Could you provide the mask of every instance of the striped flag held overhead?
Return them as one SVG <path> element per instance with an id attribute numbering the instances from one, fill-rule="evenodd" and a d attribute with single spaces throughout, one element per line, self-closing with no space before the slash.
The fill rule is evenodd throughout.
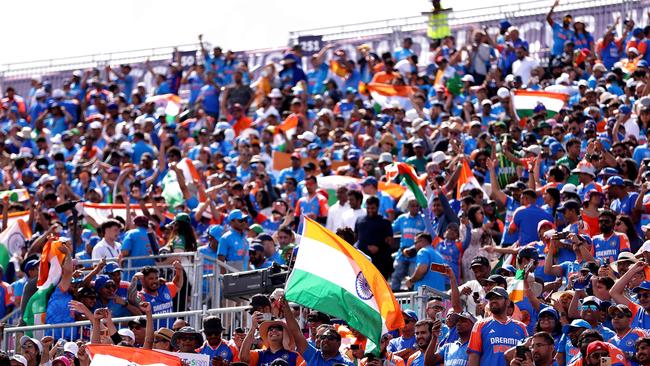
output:
<path id="1" fill-rule="evenodd" d="M 514 280 L 510 285 L 508 289 L 509 296 L 510 300 L 511 300 L 515 303 L 519 302 L 523 300 L 525 296 L 524 282 L 525 276 L 525 271 L 522 269 L 517 269 Z"/>
<path id="2" fill-rule="evenodd" d="M 547 114 L 546 118 L 550 118 L 559 112 L 564 106 L 568 100 L 569 96 L 567 94 L 554 92 L 522 90 L 514 90 L 513 104 L 518 117 L 520 118 L 533 116 L 534 110 L 539 104 L 543 104 L 546 110 Z"/>
<path id="3" fill-rule="evenodd" d="M 383 107 L 390 107 L 394 103 L 398 103 L 403 109 L 408 110 L 412 108 L 412 104 L 409 98 L 415 91 L 413 87 L 407 86 L 398 86 L 390 84 L 378 83 L 369 83 L 366 87 L 372 98 Z"/>

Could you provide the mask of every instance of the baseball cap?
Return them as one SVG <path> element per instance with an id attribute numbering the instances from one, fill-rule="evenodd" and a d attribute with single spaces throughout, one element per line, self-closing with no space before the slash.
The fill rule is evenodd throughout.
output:
<path id="1" fill-rule="evenodd" d="M 362 187 L 363 186 L 365 186 L 372 185 L 376 187 L 377 187 L 378 183 L 377 179 L 375 177 L 371 176 L 367 177 L 361 182 Z"/>
<path id="2" fill-rule="evenodd" d="M 249 229 L 250 230 L 254 231 L 258 235 L 264 232 L 264 230 L 261 225 L 257 224 L 254 224 L 250 226 Z"/>
<path id="3" fill-rule="evenodd" d="M 76 356 L 79 350 L 79 349 L 78 345 L 74 342 L 66 342 L 64 345 L 64 352 L 68 352 L 71 353 Z"/>
<path id="4" fill-rule="evenodd" d="M 18 362 L 24 366 L 28 366 L 28 362 L 26 358 L 24 356 L 20 355 L 15 355 L 11 357 L 10 360 L 13 360 Z"/>
<path id="5" fill-rule="evenodd" d="M 623 179 L 619 176 L 613 176 L 607 179 L 607 188 L 615 186 L 624 186 L 624 182 Z"/>
<path id="6" fill-rule="evenodd" d="M 113 282 L 111 278 L 107 275 L 103 274 L 98 276 L 95 280 L 94 287 L 97 292 L 101 289 L 105 287 L 109 282 Z"/>
<path id="7" fill-rule="evenodd" d="M 408 317 L 416 321 L 416 322 L 418 321 L 418 317 L 415 311 L 414 311 L 410 309 L 405 309 L 407 310 L 402 310 L 402 313 Z"/>
<path id="8" fill-rule="evenodd" d="M 580 208 L 582 206 L 575 200 L 568 200 L 564 202 L 556 209 L 561 212 L 567 210 L 567 209 L 572 210 L 576 210 Z"/>
<path id="9" fill-rule="evenodd" d="M 507 282 L 505 278 L 503 276 L 496 274 L 492 275 L 491 275 L 485 280 L 488 282 L 494 283 L 500 286 L 507 286 Z"/>
<path id="10" fill-rule="evenodd" d="M 211 225 L 208 229 L 208 235 L 213 238 L 219 240 L 223 232 L 223 227 L 220 225 Z"/>
<path id="11" fill-rule="evenodd" d="M 470 265 L 470 267 L 477 265 L 479 265 L 490 266 L 489 261 L 486 257 L 480 256 L 473 258 Z"/>
<path id="12" fill-rule="evenodd" d="M 229 222 L 230 221 L 237 220 L 243 220 L 247 218 L 248 216 L 244 214 L 241 210 L 237 209 L 231 211 L 228 217 Z"/>
<path id="13" fill-rule="evenodd" d="M 509 298 L 508 292 L 503 288 L 501 287 L 494 287 L 493 289 L 489 291 L 486 295 L 486 299 L 490 299 L 492 297 L 496 296 L 501 297 L 507 299 Z"/>
<path id="14" fill-rule="evenodd" d="M 584 298 L 583 298 L 581 302 L 581 304 L 593 303 L 600 307 L 600 306 L 602 302 L 600 299 L 594 296 L 588 296 Z"/>
<path id="15" fill-rule="evenodd" d="M 129 329 L 125 328 L 123 328 L 118 331 L 118 335 L 128 337 L 135 341 L 135 337 L 134 332 Z"/>
<path id="16" fill-rule="evenodd" d="M 607 352 L 609 355 L 609 349 L 606 343 L 602 341 L 595 341 L 590 343 L 587 347 L 587 356 L 591 355 L 593 353 L 601 351 Z"/>
<path id="17" fill-rule="evenodd" d="M 391 153 L 387 152 L 383 152 L 385 153 L 381 153 L 378 160 L 378 164 L 383 163 L 392 163 L 393 161 L 393 159 Z"/>
<path id="18" fill-rule="evenodd" d="M 563 333 L 569 333 L 571 330 L 579 328 L 592 329 L 591 325 L 585 320 L 583 319 L 574 319 L 570 324 L 563 326 Z"/>
<path id="19" fill-rule="evenodd" d="M 637 293 L 643 290 L 650 291 L 650 281 L 643 281 L 640 285 L 634 288 L 632 292 Z"/>
<path id="20" fill-rule="evenodd" d="M 609 307 L 607 311 L 608 311 L 609 315 L 612 316 L 614 312 L 618 311 L 629 317 L 632 317 L 632 313 L 628 306 L 623 304 L 617 304 Z"/>
<path id="21" fill-rule="evenodd" d="M 559 320 L 560 318 L 558 311 L 555 308 L 551 307 L 545 307 L 539 312 L 538 317 L 539 318 L 540 318 L 544 315 L 549 315 L 553 316 L 556 320 Z"/>
<path id="22" fill-rule="evenodd" d="M 577 188 L 574 184 L 568 183 L 564 185 L 560 191 L 561 195 L 562 194 L 566 193 L 577 194 Z"/>

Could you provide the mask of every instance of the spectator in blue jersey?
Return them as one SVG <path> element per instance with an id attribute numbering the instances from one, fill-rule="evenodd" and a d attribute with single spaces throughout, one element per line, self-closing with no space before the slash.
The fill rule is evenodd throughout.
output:
<path id="1" fill-rule="evenodd" d="M 230 228 L 222 237 L 219 241 L 217 252 L 219 260 L 223 261 L 232 266 L 241 270 L 248 270 L 249 245 L 246 236 L 248 225 L 248 216 L 238 209 L 231 211 L 228 216 L 228 220 Z"/>
<path id="2" fill-rule="evenodd" d="M 621 350 L 629 362 L 635 362 L 633 357 L 635 350 L 635 345 L 639 339 L 644 338 L 646 334 L 645 330 L 640 328 L 631 328 L 632 318 L 632 312 L 626 305 L 621 304 L 610 306 L 607 311 L 612 320 L 612 327 L 616 334 L 608 341 Z"/>
<path id="3" fill-rule="evenodd" d="M 416 343 L 419 349 L 409 357 L 406 363 L 407 366 L 424 366 L 425 356 L 425 352 L 432 343 L 435 344 L 439 336 L 441 321 L 434 322 L 428 319 L 418 321 L 415 325 L 415 331 Z"/>
<path id="4" fill-rule="evenodd" d="M 251 328 L 244 339 L 240 351 L 240 357 L 242 362 L 246 362 L 251 366 L 259 366 L 275 364 L 273 361 L 280 359 L 285 361 L 288 366 L 296 366 L 305 361 L 301 355 L 294 351 L 295 347 L 294 336 L 289 332 L 286 322 L 279 320 L 264 320 L 262 313 L 256 312 L 251 315 L 252 324 Z M 255 333 L 258 329 L 264 348 L 253 350 L 252 348 L 255 337 Z"/>
<path id="5" fill-rule="evenodd" d="M 417 250 L 415 271 L 412 274 L 406 281 L 406 285 L 409 289 L 413 286 L 416 290 L 423 285 L 441 291 L 446 291 L 449 284 L 447 278 L 440 272 L 432 270 L 432 265 L 444 265 L 445 260 L 432 244 L 432 237 L 429 233 L 421 232 L 415 236 L 415 249 Z M 454 224 L 450 224 L 447 230 L 458 230 L 458 225 Z"/>
<path id="6" fill-rule="evenodd" d="M 223 339 L 222 338 L 223 327 L 221 319 L 215 316 L 209 316 L 203 319 L 203 326 L 202 331 L 206 340 L 196 351 L 200 354 L 204 354 L 209 355 L 211 364 L 214 360 L 230 363 L 239 361 L 239 351 L 233 344 Z"/>
<path id="7" fill-rule="evenodd" d="M 633 319 L 631 326 L 634 328 L 650 329 L 650 281 L 644 281 L 639 285 L 633 289 L 633 294 L 636 294 L 636 302 L 632 300 L 627 289 L 628 285 L 639 278 L 644 279 L 644 272 L 647 268 L 646 262 L 638 262 L 629 267 L 625 274 L 618 279 L 610 290 L 610 294 L 613 300 L 620 304 L 626 305 L 631 310 Z"/>
<path id="8" fill-rule="evenodd" d="M 417 346 L 415 336 L 415 325 L 418 320 L 418 315 L 412 310 L 408 309 L 402 311 L 405 325 L 400 330 L 400 336 L 390 340 L 387 347 L 387 351 L 404 359 L 408 359 L 417 350 Z"/>
<path id="9" fill-rule="evenodd" d="M 395 269 L 391 278 L 391 288 L 395 291 L 399 291 L 401 283 L 405 276 L 413 272 L 416 266 L 415 261 L 416 251 L 413 251 L 415 242 L 415 238 L 418 233 L 425 231 L 425 224 L 424 217 L 420 212 L 420 207 L 416 199 L 410 199 L 407 206 L 408 212 L 401 215 L 394 221 L 392 225 L 394 234 L 401 234 L 400 244 L 394 264 Z"/>
<path id="10" fill-rule="evenodd" d="M 165 282 L 161 283 L 161 279 L 157 268 L 149 266 L 144 267 L 141 272 L 139 272 L 133 277 L 140 281 L 142 288 L 139 294 L 143 300 L 149 302 L 152 307 L 152 314 L 159 314 L 170 313 L 174 311 L 173 306 L 173 299 L 183 286 L 184 280 L 184 273 L 182 265 L 179 261 L 173 261 L 174 270 L 174 276 L 171 282 Z M 161 326 L 172 327 L 173 319 L 166 319 L 160 323 Z"/>
<path id="11" fill-rule="evenodd" d="M 300 60 L 293 54 L 287 52 L 283 57 L 280 63 L 284 68 L 279 72 L 278 76 L 280 80 L 281 89 L 290 88 L 300 86 L 300 90 L 307 90 L 307 78 L 299 63 Z"/>
<path id="12" fill-rule="evenodd" d="M 619 175 L 608 178 L 605 190 L 610 200 L 610 209 L 618 214 L 631 215 L 637 199 L 639 195 L 637 192 L 628 192 L 625 187 L 623 179 Z"/>
<path id="13" fill-rule="evenodd" d="M 341 336 L 334 328 L 325 330 L 320 336 L 320 350 L 308 343 L 286 299 L 282 298 L 280 301 L 285 318 L 289 336 L 293 338 L 297 351 L 304 359 L 307 365 L 314 366 L 332 366 L 335 364 L 341 364 L 349 366 L 354 365 L 351 361 L 344 357 L 339 350 L 341 345 Z"/>
<path id="14" fill-rule="evenodd" d="M 506 312 L 510 302 L 508 292 L 504 289 L 500 287 L 494 287 L 486 296 L 492 316 L 484 319 L 476 323 L 473 328 L 468 347 L 468 366 L 491 365 L 505 365 L 505 359 L 504 353 L 509 349 L 525 339 L 528 335 L 524 324 L 509 317 Z"/>
<path id="15" fill-rule="evenodd" d="M 305 177 L 305 172 L 301 165 L 301 161 L 302 157 L 299 153 L 295 152 L 290 155 L 291 166 L 287 168 L 281 170 L 280 175 L 278 179 L 278 184 L 283 185 L 288 177 L 294 178 L 298 182 L 304 181 Z"/>
<path id="16" fill-rule="evenodd" d="M 195 106 L 201 106 L 205 112 L 216 120 L 219 118 L 220 110 L 220 87 L 214 82 L 215 75 L 213 71 L 208 71 L 207 74 L 205 84 L 201 87 L 195 102 Z"/>
<path id="17" fill-rule="evenodd" d="M 119 257 L 120 262 L 121 261 L 129 257 L 138 257 L 151 256 L 155 254 L 154 249 L 158 250 L 157 245 L 158 244 L 151 241 L 148 233 L 149 219 L 147 216 L 142 215 L 134 217 L 133 221 L 135 228 L 130 230 L 125 233 Z M 130 260 L 129 263 L 135 268 L 154 265 L 155 261 L 152 259 L 143 258 L 145 259 L 138 259 Z"/>
<path id="18" fill-rule="evenodd" d="M 560 56 L 564 49 L 565 42 L 574 40 L 574 32 L 571 28 L 572 15 L 566 14 L 563 18 L 561 26 L 552 19 L 554 8 L 559 5 L 560 0 L 555 0 L 555 1 L 546 17 L 548 24 L 552 27 L 553 35 L 553 45 L 551 51 L 551 57 L 548 64 L 550 64 L 554 58 Z"/>
<path id="19" fill-rule="evenodd" d="M 521 197 L 521 206 L 514 211 L 513 219 L 508 228 L 508 232 L 517 235 L 519 243 L 522 246 L 534 241 L 539 240 L 537 229 L 538 223 L 544 220 L 550 221 L 554 221 L 554 218 L 546 211 L 536 206 L 537 195 L 535 191 L 531 189 L 527 189 L 522 192 Z"/>

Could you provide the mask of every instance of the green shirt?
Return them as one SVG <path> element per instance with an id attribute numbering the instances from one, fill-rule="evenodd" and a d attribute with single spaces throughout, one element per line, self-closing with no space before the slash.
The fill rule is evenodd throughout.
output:
<path id="1" fill-rule="evenodd" d="M 579 162 L 578 160 L 573 160 L 568 157 L 568 155 L 565 155 L 556 162 L 556 165 L 564 165 L 568 167 L 571 171 L 576 168 Z M 578 176 L 577 174 L 572 174 L 567 178 L 567 183 L 570 183 L 575 185 L 579 185 L 579 181 Z"/>
<path id="2" fill-rule="evenodd" d="M 415 167 L 416 171 L 421 174 L 425 172 L 426 170 L 427 159 L 423 157 L 419 158 L 416 156 L 412 156 L 406 160 L 406 163 L 411 165 Z"/>

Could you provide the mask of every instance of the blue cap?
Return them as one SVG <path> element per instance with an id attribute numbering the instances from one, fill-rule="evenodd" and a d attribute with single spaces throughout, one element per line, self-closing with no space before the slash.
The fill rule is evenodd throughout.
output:
<path id="1" fill-rule="evenodd" d="M 81 237 L 84 242 L 89 240 L 92 237 L 93 233 L 94 232 L 88 229 L 84 229 L 82 232 Z"/>
<path id="2" fill-rule="evenodd" d="M 611 187 L 614 186 L 624 186 L 624 182 L 622 178 L 619 176 L 613 176 L 607 179 L 607 186 Z"/>
<path id="3" fill-rule="evenodd" d="M 232 210 L 228 216 L 228 221 L 239 220 L 243 220 L 247 218 L 248 216 L 244 214 L 241 210 L 238 209 Z"/>
<path id="4" fill-rule="evenodd" d="M 631 114 L 631 110 L 629 106 L 625 105 L 623 105 L 618 108 L 618 109 L 620 113 L 627 114 Z"/>
<path id="5" fill-rule="evenodd" d="M 502 20 L 501 22 L 500 20 L 499 27 L 502 29 L 506 29 L 511 27 L 513 25 L 507 20 Z"/>
<path id="6" fill-rule="evenodd" d="M 539 318 L 546 314 L 553 316 L 556 320 L 557 321 L 559 321 L 560 317 L 558 312 L 555 308 L 551 307 L 545 307 L 539 312 L 538 317 Z"/>
<path id="7" fill-rule="evenodd" d="M 96 244 L 102 239 L 97 236 L 92 236 L 89 240 L 89 242 L 90 246 L 94 248 Z"/>
<path id="8" fill-rule="evenodd" d="M 357 90 L 356 89 L 352 87 L 348 87 L 346 90 L 346 93 L 356 94 L 357 92 Z"/>
<path id="9" fill-rule="evenodd" d="M 643 60 L 640 60 L 637 64 L 637 68 L 642 67 L 647 68 L 648 66 L 648 65 L 647 61 Z"/>
<path id="10" fill-rule="evenodd" d="M 362 180 L 360 184 L 363 186 L 372 185 L 376 187 L 378 186 L 378 182 L 376 178 L 373 176 L 369 176 Z"/>
<path id="11" fill-rule="evenodd" d="M 603 169 L 602 169 L 599 175 L 602 176 L 618 176 L 619 174 L 618 170 L 615 168 L 611 167 L 607 167 Z"/>
<path id="12" fill-rule="evenodd" d="M 36 177 L 36 173 L 30 169 L 25 169 L 21 172 L 21 176 L 24 178 L 34 178 Z"/>
<path id="13" fill-rule="evenodd" d="M 637 37 L 641 35 L 642 33 L 643 35 L 643 29 L 637 27 L 632 30 L 632 35 L 635 37 Z"/>
<path id="14" fill-rule="evenodd" d="M 217 240 L 218 240 L 221 238 L 223 231 L 223 227 L 220 225 L 211 225 L 208 229 L 208 235 L 213 238 Z"/>
<path id="15" fill-rule="evenodd" d="M 225 171 L 231 173 L 236 173 L 237 171 L 237 169 L 235 165 L 233 164 L 227 164 L 225 167 Z"/>
<path id="16" fill-rule="evenodd" d="M 350 149 L 348 153 L 348 159 L 351 160 L 356 160 L 360 159 L 361 155 L 361 154 L 360 150 L 356 149 Z"/>
<path id="17" fill-rule="evenodd" d="M 416 321 L 416 322 L 419 320 L 417 315 L 415 311 L 410 309 L 405 309 L 407 310 L 402 310 L 402 313 L 408 317 Z"/>
<path id="18" fill-rule="evenodd" d="M 501 266 L 503 267 L 498 268 L 496 272 L 499 273 L 499 270 L 505 270 L 514 274 L 516 273 L 516 269 L 513 265 L 507 264 L 505 264 Z"/>
<path id="19" fill-rule="evenodd" d="M 560 143 L 558 142 L 554 142 L 550 144 L 549 148 L 551 156 L 553 156 L 560 152 L 560 151 L 564 151 L 564 149 Z"/>
<path id="20" fill-rule="evenodd" d="M 24 267 L 24 271 L 25 273 L 29 271 L 31 269 L 38 266 L 40 262 L 39 261 L 38 259 L 32 259 L 25 263 Z"/>
<path id="21" fill-rule="evenodd" d="M 94 284 L 95 291 L 97 291 L 97 292 L 101 289 L 110 281 L 112 282 L 112 280 L 109 276 L 104 274 L 105 275 L 101 275 L 97 276 L 97 277 Z"/>
<path id="22" fill-rule="evenodd" d="M 535 113 L 539 113 L 546 110 L 545 106 L 541 103 L 538 103 L 534 108 L 533 112 Z"/>
<path id="23" fill-rule="evenodd" d="M 118 263 L 112 261 L 107 263 L 104 269 L 104 274 L 111 274 L 122 270 Z"/>
<path id="24" fill-rule="evenodd" d="M 563 333 L 567 334 L 570 330 L 578 328 L 592 329 L 591 325 L 586 321 L 582 319 L 574 319 L 570 324 L 563 326 Z"/>
<path id="25" fill-rule="evenodd" d="M 495 287 L 486 294 L 486 299 L 489 299 L 494 296 L 503 297 L 501 298 L 508 299 L 509 297 L 508 293 L 504 288 L 496 286 L 498 287 Z"/>
<path id="26" fill-rule="evenodd" d="M 316 150 L 320 149 L 320 146 L 316 143 L 311 143 L 307 146 L 308 150 Z"/>
<path id="27" fill-rule="evenodd" d="M 650 281 L 644 281 L 638 286 L 633 289 L 633 292 L 636 293 L 641 292 L 639 291 L 645 290 L 650 291 Z"/>

